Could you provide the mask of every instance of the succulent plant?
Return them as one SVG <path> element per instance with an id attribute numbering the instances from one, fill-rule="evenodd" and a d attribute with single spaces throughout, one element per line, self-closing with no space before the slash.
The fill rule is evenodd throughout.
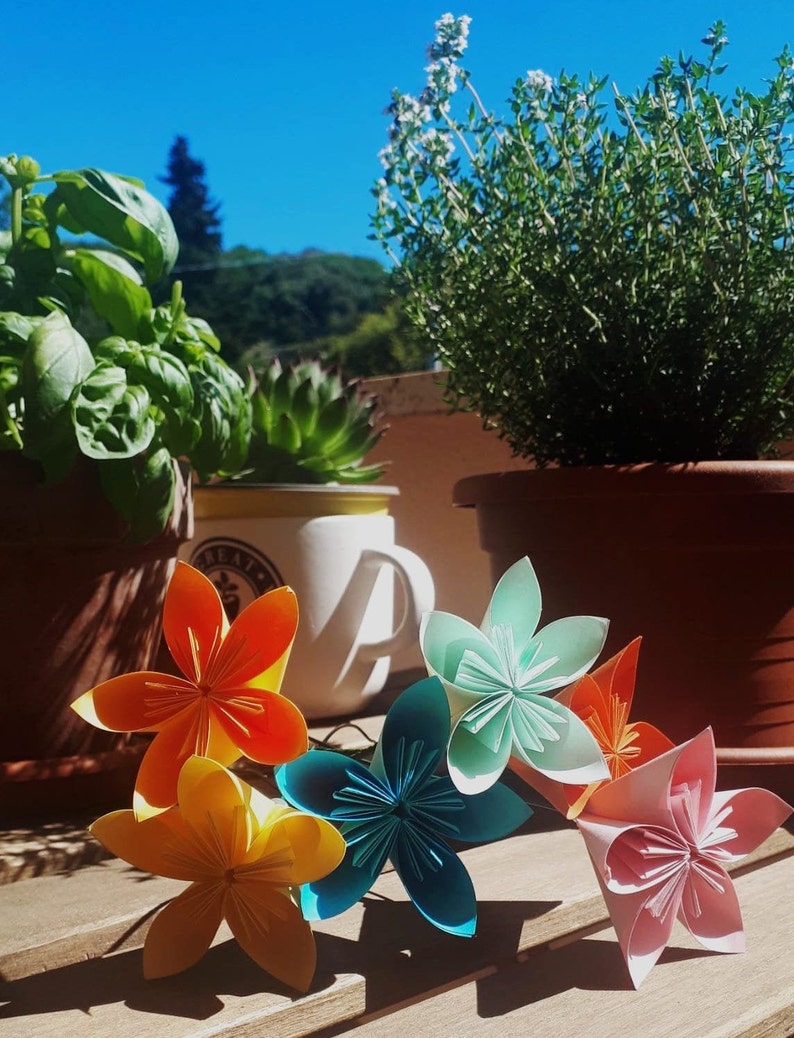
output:
<path id="1" fill-rule="evenodd" d="M 361 392 L 358 380 L 344 381 L 335 369 L 324 367 L 319 360 L 298 361 L 285 368 L 276 358 L 258 378 L 252 376 L 252 433 L 247 463 L 236 479 L 256 483 L 327 483 L 358 484 L 372 482 L 382 475 L 383 465 L 362 465 L 362 458 L 379 440 L 384 428 L 377 428 L 377 397 Z"/>

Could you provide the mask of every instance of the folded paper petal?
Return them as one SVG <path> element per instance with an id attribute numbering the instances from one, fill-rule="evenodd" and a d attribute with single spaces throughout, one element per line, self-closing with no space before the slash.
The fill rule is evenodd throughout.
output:
<path id="1" fill-rule="evenodd" d="M 297 598 L 290 588 L 282 587 L 268 592 L 251 602 L 235 619 L 221 645 L 211 668 L 211 681 L 218 690 L 256 684 L 256 680 L 280 662 L 291 649 L 298 622 Z M 277 691 L 281 684 L 262 686 Z"/>
<path id="2" fill-rule="evenodd" d="M 242 880 L 227 897 L 225 912 L 231 931 L 243 950 L 262 968 L 282 982 L 304 993 L 309 989 L 316 965 L 316 948 L 311 930 L 300 911 L 285 891 L 268 890 L 255 882 Z"/>
<path id="3" fill-rule="evenodd" d="M 577 822 L 594 866 L 634 984 L 639 985 L 666 946 L 676 915 L 702 944 L 713 951 L 743 951 L 744 937 L 738 900 L 725 864 L 739 860 L 767 837 L 791 814 L 791 807 L 767 790 L 752 789 L 715 793 L 716 761 L 712 731 L 707 729 L 692 740 L 665 753 L 595 791 Z"/>
<path id="4" fill-rule="evenodd" d="M 559 688 L 577 679 L 591 667 L 603 648 L 607 636 L 608 622 L 605 618 L 587 616 L 560 618 L 542 628 L 518 655 L 518 665 L 521 684 L 530 683 L 533 691 L 546 692 Z"/>
<path id="5" fill-rule="evenodd" d="M 280 792 L 293 806 L 327 819 L 332 817 L 333 813 L 340 805 L 335 795 L 337 791 L 348 785 L 352 775 L 364 780 L 368 773 L 368 768 L 358 761 L 335 751 L 311 749 L 304 755 L 276 769 L 275 776 Z"/>
<path id="6" fill-rule="evenodd" d="M 319 880 L 334 870 L 340 863 L 346 850 L 344 839 L 334 827 L 313 816 L 289 811 L 275 823 L 266 827 L 252 842 L 249 850 L 242 858 L 243 864 L 253 864 L 262 859 L 268 860 L 268 878 L 270 882 L 287 887 L 297 886 Z"/>
<path id="7" fill-rule="evenodd" d="M 424 615 L 420 627 L 420 640 L 421 648 L 430 672 L 449 682 L 454 682 L 463 654 L 468 650 L 474 649 L 480 657 L 497 670 L 501 667 L 501 662 L 488 636 L 474 625 L 452 614 L 441 611 L 432 611 Z"/>
<path id="8" fill-rule="evenodd" d="M 161 729 L 155 736 L 140 764 L 133 797 L 133 807 L 137 816 L 144 818 L 173 805 L 177 799 L 177 781 L 183 765 L 194 755 L 197 741 L 197 725 L 200 719 L 195 713 L 184 711 Z M 214 726 L 208 730 L 209 741 L 204 748 L 208 757 L 225 767 L 240 758 L 240 751 L 227 737 L 222 727 Z"/>
<path id="9" fill-rule="evenodd" d="M 185 679 L 152 671 L 143 671 L 121 675 L 108 680 L 82 694 L 71 706 L 84 720 L 99 728 L 115 732 L 156 730 L 175 717 L 196 699 L 196 687 Z"/>
<path id="10" fill-rule="evenodd" d="M 219 594 L 213 584 L 198 570 L 180 561 L 177 564 L 169 584 L 163 608 L 163 633 L 170 653 L 184 675 L 193 682 L 197 682 L 208 669 L 212 653 L 217 648 L 229 628 Z"/>
<path id="11" fill-rule="evenodd" d="M 321 879 L 301 887 L 301 908 L 306 919 L 311 920 L 327 919 L 342 913 L 350 908 L 368 892 L 380 874 L 387 860 L 387 853 L 367 858 L 363 861 L 357 860 L 355 847 L 348 847 L 343 860 L 333 872 Z"/>
<path id="12" fill-rule="evenodd" d="M 91 834 L 113 854 L 140 870 L 169 878 L 191 882 L 202 878 L 205 873 L 196 870 L 191 861 L 172 856 L 168 849 L 182 844 L 186 838 L 186 829 L 180 815 L 175 809 L 161 814 L 142 823 L 137 820 L 132 810 L 126 809 L 112 812 L 101 817 L 88 828 Z"/>
<path id="13" fill-rule="evenodd" d="M 527 821 L 533 814 L 532 809 L 523 801 L 521 797 L 503 784 L 495 784 L 483 792 L 475 796 L 464 796 L 463 801 L 463 810 L 455 816 L 456 831 L 455 839 L 465 842 L 488 842 L 500 839 L 513 832 Z"/>
<path id="14" fill-rule="evenodd" d="M 476 898 L 470 877 L 455 853 L 442 842 L 427 838 L 419 849 L 411 841 L 401 838 L 392 852 L 391 860 L 411 900 L 426 919 L 440 929 L 453 935 L 471 937 L 476 930 L 477 914 Z"/>
<path id="15" fill-rule="evenodd" d="M 541 616 L 542 600 L 540 587 L 533 567 L 529 559 L 525 557 L 519 560 L 504 573 L 497 583 L 480 629 L 488 640 L 492 637 L 494 628 L 510 624 L 513 629 L 518 650 L 522 651 L 536 631 Z"/>
<path id="16" fill-rule="evenodd" d="M 207 882 L 194 883 L 158 913 L 151 925 L 145 941 L 143 959 L 143 970 L 145 979 L 155 979 L 179 973 L 198 962 L 208 950 L 222 920 L 224 893 L 217 883 Z"/>
<path id="17" fill-rule="evenodd" d="M 421 734 L 422 753 L 420 761 L 416 761 L 427 775 L 434 772 L 446 749 L 449 736 L 449 708 L 442 688 L 435 678 L 429 677 L 412 685 L 400 695 L 389 710 L 384 721 L 381 737 L 374 751 L 371 768 L 375 773 L 384 776 L 394 790 L 399 784 L 414 781 L 414 775 L 406 773 L 405 747 L 416 741 L 417 735 Z"/>

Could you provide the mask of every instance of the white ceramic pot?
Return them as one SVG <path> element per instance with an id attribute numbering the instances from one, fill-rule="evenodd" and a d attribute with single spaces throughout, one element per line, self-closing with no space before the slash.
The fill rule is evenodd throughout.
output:
<path id="1" fill-rule="evenodd" d="M 427 567 L 417 555 L 395 544 L 394 519 L 388 514 L 389 500 L 399 492 L 391 487 L 268 486 L 237 484 L 197 488 L 195 496 L 196 536 L 180 556 L 210 577 L 218 588 L 231 619 L 252 600 L 272 588 L 286 584 L 296 592 L 301 620 L 281 690 L 310 718 L 334 717 L 364 711 L 371 697 L 382 690 L 388 676 L 391 655 L 415 642 L 422 613 L 434 607 L 433 580 Z M 403 602 L 402 617 L 395 623 L 395 574 Z"/>

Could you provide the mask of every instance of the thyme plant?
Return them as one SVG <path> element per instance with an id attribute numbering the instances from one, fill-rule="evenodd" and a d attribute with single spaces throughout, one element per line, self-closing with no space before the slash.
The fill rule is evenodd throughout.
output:
<path id="1" fill-rule="evenodd" d="M 375 188 L 374 233 L 393 254 L 407 293 L 406 310 L 449 370 L 448 395 L 453 406 L 474 408 L 505 437 L 516 454 L 566 465 L 759 457 L 794 431 L 794 267 L 792 245 L 794 67 L 787 47 L 761 94 L 738 88 L 729 99 L 718 91 L 727 39 L 721 21 L 708 30 L 703 59 L 665 57 L 642 89 L 625 96 L 605 78 L 531 72 L 515 82 L 503 112 L 487 109 L 462 63 L 470 19 L 446 15 L 437 23 L 426 87 L 420 97 L 394 92 L 389 143 L 380 154 L 386 172 Z"/>

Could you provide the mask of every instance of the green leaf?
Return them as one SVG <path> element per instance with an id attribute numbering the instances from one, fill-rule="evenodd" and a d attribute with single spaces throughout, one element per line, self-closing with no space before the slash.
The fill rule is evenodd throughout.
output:
<path id="1" fill-rule="evenodd" d="M 143 452 L 152 441 L 156 426 L 150 412 L 151 398 L 145 387 L 128 384 L 126 369 L 102 360 L 80 386 L 73 400 L 72 415 L 78 444 L 83 454 L 93 459 L 129 458 Z"/>
<path id="2" fill-rule="evenodd" d="M 29 347 L 22 365 L 22 388 L 25 401 L 24 428 L 25 453 L 43 464 L 48 480 L 56 480 L 66 474 L 76 457 L 76 444 L 71 419 L 71 397 L 94 369 L 94 359 L 86 342 L 73 327 L 65 315 L 56 311 L 40 323 L 30 338 Z"/>
<path id="3" fill-rule="evenodd" d="M 173 510 L 176 481 L 174 462 L 167 448 L 161 447 L 142 458 L 115 459 L 99 462 L 99 472 L 104 493 L 118 512 L 130 525 L 130 538 L 144 543 L 162 533 Z"/>
<path id="4" fill-rule="evenodd" d="M 134 267 L 120 255 L 108 251 L 78 249 L 70 254 L 71 264 L 75 275 L 85 287 L 96 312 L 107 320 L 114 332 L 129 338 L 137 337 L 140 320 L 152 307 L 151 297 L 147 289 L 142 285 L 140 277 Z"/>
<path id="5" fill-rule="evenodd" d="M 52 179 L 58 184 L 50 197 L 50 206 L 63 205 L 74 221 L 86 231 L 109 242 L 143 263 L 149 282 L 157 281 L 171 270 L 178 256 L 178 242 L 171 218 L 161 203 L 135 182 L 95 169 L 84 169 L 77 171 L 64 171 L 53 174 Z"/>

